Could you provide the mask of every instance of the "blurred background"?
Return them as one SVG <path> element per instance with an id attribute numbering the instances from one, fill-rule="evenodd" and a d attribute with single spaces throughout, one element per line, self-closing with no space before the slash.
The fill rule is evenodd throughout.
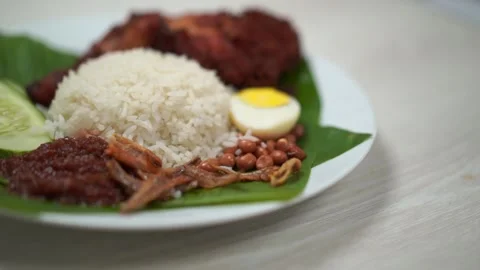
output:
<path id="1" fill-rule="evenodd" d="M 0 0 L 0 25 L 4 27 L 15 27 L 25 22 L 26 18 L 34 22 L 43 18 L 81 16 L 110 13 L 117 14 L 120 20 L 127 16 L 126 11 L 157 9 L 170 13 L 183 13 L 189 10 L 193 11 L 214 10 L 225 8 L 232 10 L 240 10 L 248 6 L 258 6 L 291 18 L 302 34 L 303 46 L 308 53 L 318 55 L 337 62 L 350 70 L 355 65 L 363 65 L 373 57 L 377 58 L 387 50 L 391 49 L 411 53 L 408 48 L 414 47 L 425 39 L 435 42 L 431 38 L 444 42 L 440 33 L 447 28 L 458 32 L 458 38 L 445 42 L 461 42 L 463 29 L 445 20 L 445 17 L 453 17 L 473 26 L 480 22 L 480 0 L 365 0 L 361 1 L 353 0 L 244 0 L 226 1 L 210 0 L 194 1 L 178 0 L 174 1 L 156 0 L 105 0 L 99 1 L 91 0 L 73 1 L 45 0 L 41 1 L 31 0 Z M 408 32 L 409 39 L 405 40 L 402 35 Z"/>
<path id="2" fill-rule="evenodd" d="M 239 10 L 249 6 L 259 6 L 291 19 L 301 33 L 303 49 L 309 54 L 321 57 L 341 67 L 362 86 L 372 102 L 380 135 L 372 152 L 356 172 L 318 198 L 300 207 L 302 213 L 285 213 L 263 219 L 259 225 L 238 224 L 236 235 L 244 240 L 233 243 L 226 229 L 212 228 L 199 235 L 195 232 L 189 235 L 199 246 L 210 242 L 210 256 L 199 255 L 189 260 L 191 253 L 159 257 L 158 252 L 144 243 L 151 239 L 152 235 L 124 237 L 132 244 L 137 254 L 130 254 L 131 249 L 100 233 L 93 235 L 77 233 L 72 239 L 78 242 L 70 253 L 59 246 L 58 251 L 67 260 L 85 252 L 88 245 L 103 241 L 112 250 L 104 249 L 98 257 L 117 259 L 115 248 L 126 250 L 124 261 L 136 259 L 134 263 L 150 270 L 153 260 L 159 267 L 197 265 L 210 269 L 216 266 L 226 270 L 234 263 L 244 263 L 258 252 L 252 247 L 266 247 L 255 261 L 281 268 L 292 260 L 303 264 L 306 268 L 290 267 L 297 269 L 479 269 L 479 214 L 478 177 L 471 176 L 468 181 L 457 175 L 478 170 L 479 137 L 478 115 L 480 44 L 480 0 L 205 0 L 197 1 L 175 0 L 64 0 L 0 0 L 0 28 L 21 29 L 22 24 L 49 18 L 92 16 L 98 14 L 112 13 L 121 20 L 131 11 L 153 8 L 170 13 L 224 9 Z M 53 229 L 37 229 L 32 225 L 3 221 L 4 235 L 21 230 L 24 234 L 14 247 L 20 251 L 34 236 L 46 241 L 57 232 Z M 69 244 L 71 235 L 68 230 L 55 236 L 56 242 Z M 362 187 L 363 197 L 356 196 L 355 186 Z M 180 236 L 176 241 L 178 250 L 183 244 Z M 48 260 L 38 255 L 36 259 L 46 264 Z M 162 236 L 156 234 L 155 240 L 163 242 Z M 123 265 L 131 269 L 141 269 L 128 265 Z"/>
<path id="3" fill-rule="evenodd" d="M 445 9 L 448 12 L 450 12 L 465 20 L 468 20 L 475 23 L 480 23 L 480 0 L 430 0 L 435 5 Z"/>

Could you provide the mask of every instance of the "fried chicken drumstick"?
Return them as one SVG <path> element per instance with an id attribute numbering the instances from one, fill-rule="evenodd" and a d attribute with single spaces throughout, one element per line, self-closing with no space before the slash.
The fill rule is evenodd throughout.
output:
<path id="1" fill-rule="evenodd" d="M 189 14 L 179 17 L 168 17 L 158 13 L 133 14 L 125 23 L 114 27 L 100 40 L 93 45 L 77 62 L 71 69 L 75 69 L 86 60 L 100 56 L 108 52 L 124 50 L 141 47 L 146 47 L 165 52 L 170 52 L 181 55 L 185 55 L 199 62 L 203 67 L 216 70 L 219 77 L 226 83 L 239 88 L 253 86 L 277 86 L 281 75 L 298 64 L 300 57 L 300 48 L 298 36 L 290 23 L 284 19 L 278 18 L 258 10 L 248 10 L 239 15 L 223 12 L 215 14 Z M 60 70 L 52 73 L 27 87 L 30 98 L 35 102 L 45 106 L 49 106 L 54 97 L 57 86 L 69 70 Z"/>
<path id="2" fill-rule="evenodd" d="M 159 14 L 149 13 L 145 14 L 133 14 L 126 23 L 114 27 L 99 41 L 93 44 L 91 48 L 81 57 L 77 61 L 71 69 L 75 70 L 83 63 L 89 59 L 98 57 L 108 52 L 131 49 L 141 47 L 152 47 L 163 32 L 167 31 L 165 22 Z M 53 99 L 58 85 L 62 81 L 63 77 L 67 75 L 69 70 L 68 69 L 55 71 L 49 74 L 44 78 L 30 84 L 27 88 L 27 93 L 34 102 L 48 107 Z"/>

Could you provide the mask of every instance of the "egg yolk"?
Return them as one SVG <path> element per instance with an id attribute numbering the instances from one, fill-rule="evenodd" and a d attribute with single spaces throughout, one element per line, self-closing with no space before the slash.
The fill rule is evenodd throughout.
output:
<path id="1" fill-rule="evenodd" d="M 286 94 L 274 88 L 268 87 L 264 87 L 262 88 L 248 88 L 241 91 L 237 94 L 240 99 L 246 103 L 258 107 L 265 108 L 269 108 L 276 107 L 288 104 L 291 98 Z"/>

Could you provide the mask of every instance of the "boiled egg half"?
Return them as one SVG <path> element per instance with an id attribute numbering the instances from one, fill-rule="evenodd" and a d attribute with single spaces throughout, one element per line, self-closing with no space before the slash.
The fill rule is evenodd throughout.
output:
<path id="1" fill-rule="evenodd" d="M 244 89 L 232 96 L 230 107 L 230 115 L 232 123 L 242 132 L 246 133 L 249 129 L 252 133 L 252 135 L 264 140 L 269 139 L 276 139 L 286 134 L 294 127 L 300 116 L 300 104 L 296 99 L 281 91 L 274 88 L 266 87 L 260 88 L 250 88 Z"/>

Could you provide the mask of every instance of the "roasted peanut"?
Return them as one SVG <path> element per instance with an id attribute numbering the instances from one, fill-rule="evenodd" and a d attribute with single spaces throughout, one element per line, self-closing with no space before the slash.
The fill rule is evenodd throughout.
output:
<path id="1" fill-rule="evenodd" d="M 207 162 L 212 165 L 217 166 L 219 165 L 219 160 L 216 158 L 209 158 L 211 159 L 207 159 Z"/>
<path id="2" fill-rule="evenodd" d="M 277 140 L 275 148 L 283 152 L 287 152 L 288 151 L 290 147 L 290 143 L 284 138 L 282 138 Z"/>
<path id="3" fill-rule="evenodd" d="M 250 170 L 254 168 L 256 164 L 256 158 L 252 153 L 248 153 L 244 155 L 236 158 L 236 165 L 239 170 L 245 171 Z"/>
<path id="4" fill-rule="evenodd" d="M 293 144 L 297 143 L 296 142 L 296 138 L 297 139 L 295 135 L 291 134 L 289 134 L 284 137 L 288 140 L 287 141 Z"/>
<path id="5" fill-rule="evenodd" d="M 261 147 L 257 147 L 257 148 L 255 152 L 255 156 L 258 158 L 264 155 L 268 155 L 268 150 L 265 148 Z"/>
<path id="6" fill-rule="evenodd" d="M 263 169 L 267 167 L 273 166 L 274 164 L 272 157 L 268 155 L 263 155 L 259 157 L 256 162 L 256 168 L 260 170 L 261 169 Z"/>
<path id="7" fill-rule="evenodd" d="M 238 148 L 236 147 L 227 147 L 229 148 L 225 148 L 223 151 L 223 153 L 226 153 L 224 154 L 229 153 L 234 154 L 235 152 Z"/>
<path id="8" fill-rule="evenodd" d="M 275 149 L 275 141 L 271 140 L 269 140 L 265 143 L 267 144 L 267 149 L 269 152 L 270 153 L 274 151 Z"/>
<path id="9" fill-rule="evenodd" d="M 306 153 L 299 147 L 297 145 L 293 145 L 289 150 L 287 153 L 287 156 L 290 158 L 297 158 L 303 161 L 306 157 Z"/>
<path id="10" fill-rule="evenodd" d="M 235 155 L 231 153 L 224 153 L 219 159 L 219 164 L 222 166 L 233 167 L 235 164 Z"/>
<path id="11" fill-rule="evenodd" d="M 219 165 L 219 161 L 216 159 L 211 158 L 213 159 L 208 159 L 200 163 L 201 164 L 197 167 L 200 169 L 211 172 L 215 172 L 217 170 L 212 166 L 217 166 Z"/>
<path id="12" fill-rule="evenodd" d="M 298 138 L 299 138 L 303 137 L 305 130 L 303 125 L 299 124 L 298 124 L 293 128 L 292 133 L 294 135 Z"/>
<path id="13" fill-rule="evenodd" d="M 252 153 L 256 151 L 257 147 L 256 143 L 252 141 L 248 140 L 241 140 L 238 142 L 238 146 L 242 151 L 242 153 Z"/>
<path id="14" fill-rule="evenodd" d="M 272 158 L 275 165 L 280 165 L 284 163 L 288 158 L 286 153 L 282 151 L 278 150 L 274 150 L 270 155 Z"/>

